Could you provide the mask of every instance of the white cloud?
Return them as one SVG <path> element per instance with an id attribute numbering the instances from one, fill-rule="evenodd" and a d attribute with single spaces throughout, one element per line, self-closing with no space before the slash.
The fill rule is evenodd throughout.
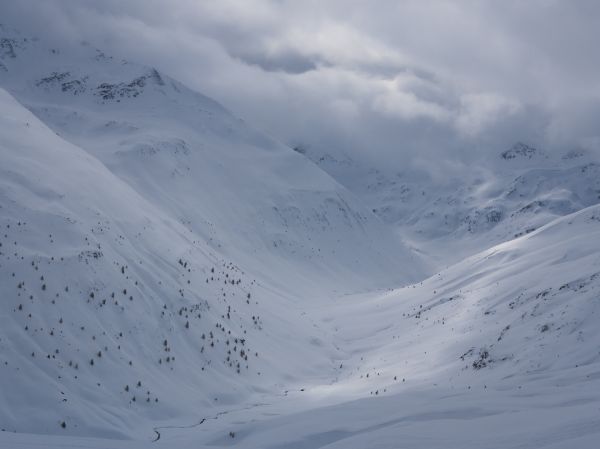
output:
<path id="1" fill-rule="evenodd" d="M 521 111 L 522 107 L 518 100 L 504 97 L 500 95 L 492 93 L 479 93 L 477 94 L 465 94 L 460 99 L 460 107 L 455 118 L 456 127 L 462 133 L 467 136 L 475 136 L 484 132 L 488 127 Z"/>
<path id="2" fill-rule="evenodd" d="M 410 120 L 420 118 L 427 118 L 441 122 L 446 121 L 450 118 L 450 112 L 446 110 L 438 104 L 420 100 L 414 93 L 393 89 L 388 89 L 374 97 L 373 102 L 373 106 L 374 110 L 390 117 L 402 120 Z"/>
<path id="3" fill-rule="evenodd" d="M 120 56 L 153 65 L 217 100 L 284 141 L 305 141 L 309 145 L 386 157 L 401 153 L 404 161 L 413 152 L 450 155 L 455 148 L 502 148 L 518 140 L 536 139 L 549 147 L 599 141 L 600 128 L 600 64 L 594 50 L 600 39 L 600 3 L 590 0 L 567 2 L 542 0 L 462 1 L 379 0 L 376 4 L 359 0 L 233 0 L 211 1 L 185 0 L 116 0 L 92 1 L 70 0 L 22 0 L 0 3 L 0 19 L 53 39 L 86 39 Z"/>

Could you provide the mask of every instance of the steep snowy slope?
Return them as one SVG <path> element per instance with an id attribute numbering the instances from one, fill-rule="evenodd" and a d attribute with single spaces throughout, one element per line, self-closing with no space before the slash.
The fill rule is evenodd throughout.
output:
<path id="1" fill-rule="evenodd" d="M 418 278 L 422 273 L 418 263 L 371 211 L 363 207 L 349 192 L 304 158 L 266 136 L 255 131 L 214 102 L 150 68 L 116 60 L 85 44 L 65 49 L 48 49 L 44 43 L 12 34 L 4 28 L 8 51 L 2 58 L 5 69 L 0 75 L 0 83 L 45 123 L 65 138 L 96 157 L 142 196 L 162 209 L 222 253 L 252 267 L 262 277 L 283 286 L 290 282 L 283 278 L 292 273 L 298 280 L 299 294 L 323 292 L 328 285 L 351 290 L 368 286 L 393 285 Z"/>
<path id="2" fill-rule="evenodd" d="M 269 391 L 277 383 L 314 372 L 333 369 L 325 347 L 316 348 L 309 339 L 319 337 L 299 315 L 289 294 L 257 282 L 248 272 L 216 252 L 183 225 L 146 200 L 85 151 L 60 139 L 5 92 L 0 90 L 0 107 L 3 112 L 0 122 L 0 291 L 2 296 L 0 338 L 0 420 L 3 429 L 41 433 L 61 433 L 110 436 L 149 435 L 152 420 L 165 419 L 244 400 L 260 390 Z M 296 356 L 284 364 L 278 362 L 291 352 Z"/>
<path id="3" fill-rule="evenodd" d="M 559 156 L 519 143 L 490 159 L 471 161 L 468 165 L 458 161 L 441 161 L 439 165 L 413 163 L 410 167 L 374 167 L 369 169 L 344 155 L 321 155 L 315 151 L 304 151 L 307 156 L 364 200 L 383 221 L 395 225 L 401 234 L 427 255 L 434 271 L 493 245 L 529 233 L 554 219 L 600 202 L 600 161 L 591 154 L 581 151 L 569 151 Z"/>

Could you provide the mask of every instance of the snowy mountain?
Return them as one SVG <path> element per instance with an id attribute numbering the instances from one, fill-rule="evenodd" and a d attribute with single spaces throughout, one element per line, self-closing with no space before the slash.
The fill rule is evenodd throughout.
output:
<path id="1" fill-rule="evenodd" d="M 600 202 L 600 161 L 588 152 L 570 150 L 561 155 L 550 154 L 522 143 L 518 143 L 494 157 L 466 164 L 456 161 L 452 164 L 442 161 L 439 167 L 413 165 L 397 171 L 389 167 L 368 167 L 343 154 L 322 154 L 315 150 L 304 152 L 309 158 L 356 194 L 385 222 L 394 226 L 406 241 L 417 247 L 428 260 L 433 271 L 439 269 L 498 243 L 513 239 L 536 230 L 554 219 L 577 211 Z"/>
<path id="2" fill-rule="evenodd" d="M 600 163 L 582 150 L 557 155 L 519 143 L 488 160 L 432 166 L 372 167 L 344 155 L 290 148 L 238 119 L 219 104 L 150 67 L 115 59 L 87 43 L 57 48 L 2 25 L 0 35 L 0 324 L 0 447 L 47 448 L 239 447 L 244 448 L 365 448 L 596 447 L 600 432 L 600 327 Z"/>
<path id="3" fill-rule="evenodd" d="M 113 436 L 148 435 L 149 422 L 240 401 L 273 385 L 320 370 L 334 368 L 310 323 L 301 317 L 300 304 L 315 295 L 408 281 L 420 274 L 418 261 L 387 229 L 346 190 L 304 158 L 241 122 L 213 101 L 148 68 L 114 60 L 85 45 L 69 51 L 45 48 L 43 42 L 11 36 L 3 38 L 0 148 L 1 152 L 1 256 L 2 326 L 0 336 L 2 383 L 13 387 L 4 391 L 0 417 L 4 429 L 26 432 Z M 280 363 L 288 352 L 294 352 L 294 361 Z"/>
<path id="4" fill-rule="evenodd" d="M 414 279 L 421 274 L 417 266 L 412 272 L 404 261 L 411 258 L 400 241 L 394 241 L 386 227 L 345 189 L 290 149 L 248 126 L 216 103 L 150 68 L 123 61 L 117 61 L 85 43 L 65 50 L 49 48 L 34 39 L 12 37 L 4 39 L 12 50 L 3 60 L 6 69 L 0 80 L 5 88 L 43 122 L 66 140 L 81 147 L 144 197 L 149 198 L 221 252 L 239 257 L 276 283 L 278 268 L 305 278 L 306 284 L 319 283 L 319 290 L 341 272 L 345 283 L 349 278 L 346 273 L 366 273 L 360 284 L 371 278 L 377 286 L 385 279 L 394 283 Z"/>

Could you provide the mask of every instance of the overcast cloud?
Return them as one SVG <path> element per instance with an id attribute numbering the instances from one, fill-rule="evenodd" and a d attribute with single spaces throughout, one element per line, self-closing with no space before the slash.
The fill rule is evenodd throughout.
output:
<path id="1" fill-rule="evenodd" d="M 87 40 L 114 54 L 154 66 L 220 102 L 233 111 L 284 142 L 396 161 L 443 154 L 471 157 L 498 151 L 520 140 L 551 150 L 583 147 L 600 151 L 600 3 L 593 0 L 414 1 L 288 0 L 101 0 L 5 0 L 0 7 L 1 20 L 52 39 Z"/>

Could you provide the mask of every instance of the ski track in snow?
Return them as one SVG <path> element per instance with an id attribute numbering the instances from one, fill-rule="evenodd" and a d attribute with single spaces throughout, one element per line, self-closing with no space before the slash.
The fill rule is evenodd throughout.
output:
<path id="1" fill-rule="evenodd" d="M 239 411 L 252 410 L 258 407 L 269 405 L 270 404 L 254 404 L 244 407 L 226 411 L 220 412 L 212 416 L 203 418 L 195 424 L 174 426 L 176 425 L 166 426 L 162 426 L 154 427 L 153 429 L 156 434 L 156 438 L 152 441 L 154 442 L 160 440 L 161 436 L 159 430 L 174 429 L 192 429 L 200 426 L 208 420 L 215 420 L 222 416 L 237 412 Z"/>

